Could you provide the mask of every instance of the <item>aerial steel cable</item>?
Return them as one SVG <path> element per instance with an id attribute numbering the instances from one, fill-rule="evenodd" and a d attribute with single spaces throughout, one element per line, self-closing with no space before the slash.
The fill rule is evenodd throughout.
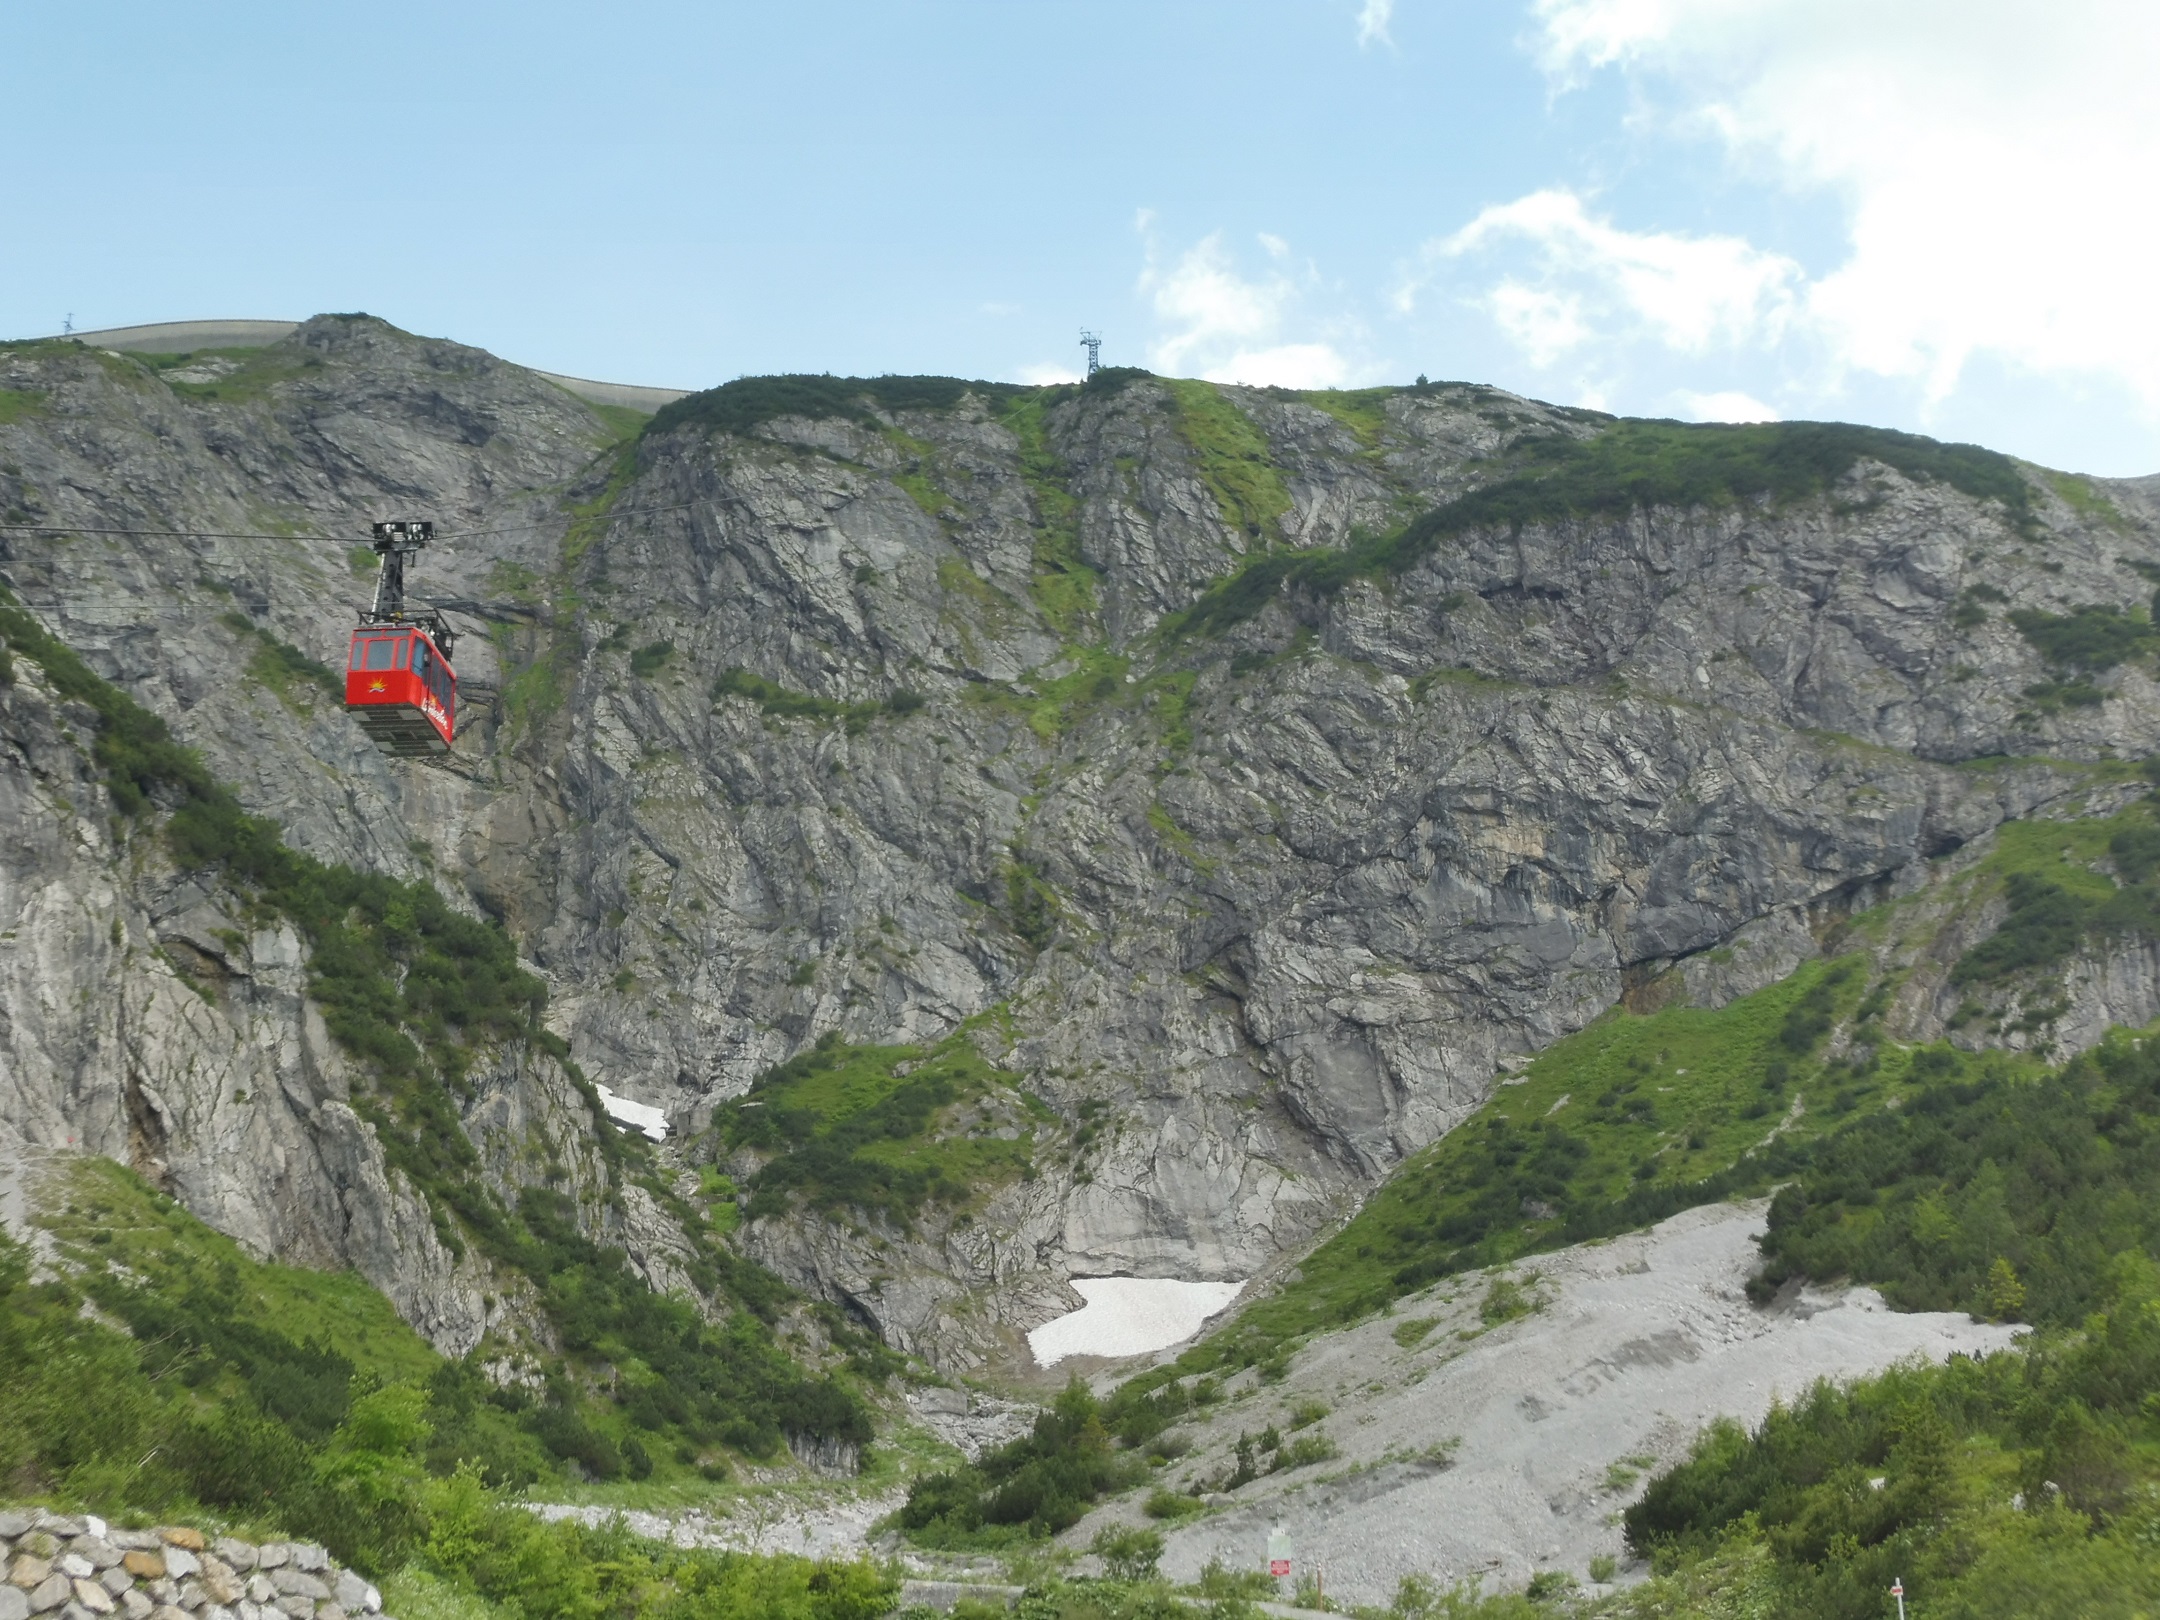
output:
<path id="1" fill-rule="evenodd" d="M 322 536 L 282 535 L 236 532 L 45 525 L 0 524 L 0 532 L 67 535 L 119 536 L 154 538 L 190 538 L 236 540 L 314 540 L 359 546 L 368 543 L 360 539 L 340 540 Z"/>
<path id="2" fill-rule="evenodd" d="M 253 532 L 54 525 L 0 524 L 0 532 L 36 534 L 156 538 L 190 538 L 220 540 L 292 541 L 366 548 L 373 542 L 367 538 L 352 536 L 259 533 Z M 436 537 L 442 541 L 481 538 L 537 531 L 555 526 L 553 522 L 538 522 L 466 531 L 441 531 Z M 681 511 L 708 504 L 701 500 L 664 506 L 611 511 L 601 519 L 609 524 L 618 519 Z M 567 524 L 580 521 L 573 516 L 559 520 Z"/>

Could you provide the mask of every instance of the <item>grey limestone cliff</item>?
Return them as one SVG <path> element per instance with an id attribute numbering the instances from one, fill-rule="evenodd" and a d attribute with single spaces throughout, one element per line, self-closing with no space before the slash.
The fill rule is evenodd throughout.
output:
<path id="1" fill-rule="evenodd" d="M 5 535 L 5 578 L 57 633 L 196 746 L 246 803 L 319 858 L 435 882 L 459 906 L 502 919 L 554 993 L 550 1019 L 595 1080 L 668 1111 L 687 1160 L 723 1156 L 697 1134 L 758 1075 L 825 1037 L 930 1047 L 959 1030 L 1041 1104 L 1031 1171 L 913 1224 L 787 1207 L 743 1226 L 744 1249 L 934 1361 L 970 1366 L 1073 1301 L 1066 1278 L 1107 1272 L 1241 1279 L 1292 1253 L 1486 1096 L 1498 1070 L 1652 985 L 1717 1001 L 1791 970 L 1833 916 L 1931 884 L 2007 819 L 2062 812 L 2160 733 L 2160 684 L 2133 658 L 2087 678 L 2050 665 L 2003 610 L 2142 609 L 2160 553 L 2153 490 L 2018 470 L 2016 502 L 1863 454 L 1810 491 L 1476 524 L 1393 567 L 1281 575 L 1202 629 L 1176 617 L 1245 568 L 1357 547 L 1500 477 L 1528 447 L 1594 442 L 1610 421 L 1467 386 L 1314 397 L 1154 381 L 1048 392 L 984 388 L 813 412 L 676 416 L 631 440 L 533 373 L 364 320 L 322 317 L 253 357 L 159 365 L 55 343 L 0 349 L 0 510 L 72 535 Z M 487 1325 L 471 1263 L 454 1263 L 343 1098 L 352 1081 L 309 1017 L 296 940 L 231 931 L 187 875 L 113 841 L 79 733 L 28 677 L 0 697 L 6 856 L 5 1132 L 132 1158 L 213 1223 L 270 1253 L 357 1262 L 440 1345 L 464 1349 Z M 364 582 L 332 537 L 403 515 L 433 516 L 453 535 L 423 562 L 424 594 L 501 603 L 462 643 L 470 726 L 449 769 L 381 760 L 323 692 L 260 672 L 266 636 L 335 662 Z M 530 1066 L 491 1076 L 465 1120 L 500 1184 L 532 1173 L 521 1144 L 591 1133 L 574 1093 Z M 2153 1010 L 2153 968 L 2138 951 L 2087 961 L 2065 1042 Z M 633 1222 L 649 1276 L 672 1278 L 658 1209 Z"/>

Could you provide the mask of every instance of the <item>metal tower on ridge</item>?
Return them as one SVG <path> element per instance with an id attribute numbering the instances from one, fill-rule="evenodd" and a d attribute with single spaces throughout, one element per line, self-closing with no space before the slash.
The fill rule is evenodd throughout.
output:
<path id="1" fill-rule="evenodd" d="M 1099 352 L 1102 342 L 1100 335 L 1083 328 L 1080 335 L 1080 344 L 1088 350 L 1087 376 L 1092 377 L 1101 369 Z"/>

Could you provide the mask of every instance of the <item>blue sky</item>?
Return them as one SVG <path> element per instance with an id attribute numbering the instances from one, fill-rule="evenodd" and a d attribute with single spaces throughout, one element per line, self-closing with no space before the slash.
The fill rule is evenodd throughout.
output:
<path id="1" fill-rule="evenodd" d="M 1982 441 L 2052 465 L 2115 475 L 2160 471 L 2160 298 L 2154 291 L 2160 6 L 2108 0 L 807 0 L 786 4 L 115 4 L 13 0 L 0 14 L 0 328 L 22 335 L 162 319 L 359 309 L 555 371 L 690 387 L 773 370 L 926 371 L 1026 380 L 1071 373 L 1082 324 L 1104 333 L 1106 362 L 1293 387 L 1461 377 L 1637 415 L 1839 417 Z"/>

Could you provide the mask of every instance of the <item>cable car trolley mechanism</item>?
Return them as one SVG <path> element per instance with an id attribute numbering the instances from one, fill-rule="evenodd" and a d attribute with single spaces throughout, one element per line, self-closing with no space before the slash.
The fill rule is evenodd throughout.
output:
<path id="1" fill-rule="evenodd" d="M 395 757 L 433 759 L 449 754 L 456 732 L 456 677 L 450 661 L 456 636 L 440 612 L 425 603 L 406 604 L 405 563 L 435 537 L 432 521 L 401 521 L 373 523 L 373 548 L 381 560 L 373 607 L 362 612 L 351 639 L 344 703 L 379 750 Z"/>

